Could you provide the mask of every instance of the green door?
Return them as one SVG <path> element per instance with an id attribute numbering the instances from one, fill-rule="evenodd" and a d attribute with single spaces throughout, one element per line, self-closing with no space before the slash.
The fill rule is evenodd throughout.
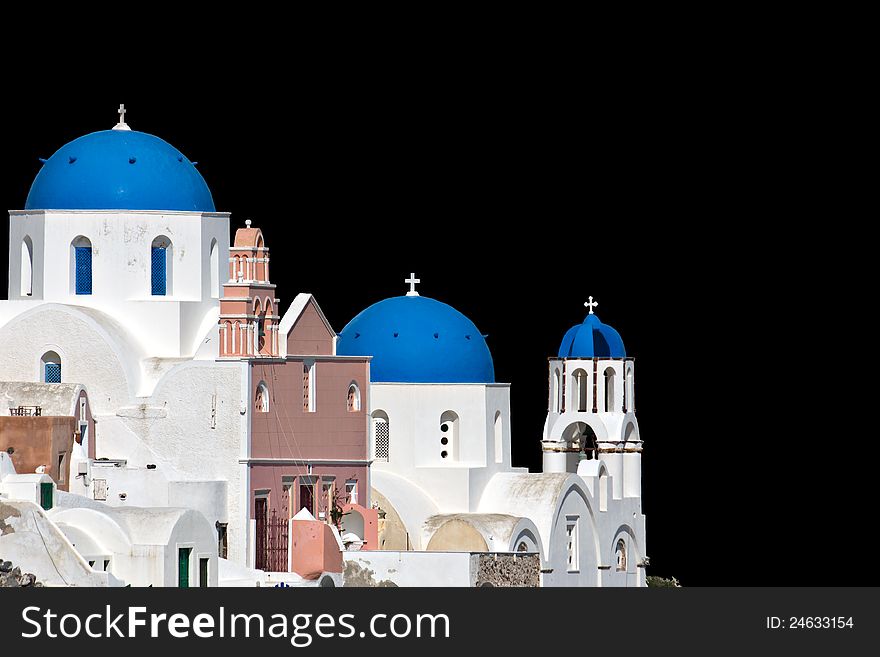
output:
<path id="1" fill-rule="evenodd" d="M 40 496 L 42 508 L 47 511 L 53 508 L 53 483 L 40 483 Z"/>
<path id="2" fill-rule="evenodd" d="M 179 548 L 178 573 L 178 584 L 179 588 L 189 588 L 189 577 L 190 555 L 193 548 Z"/>

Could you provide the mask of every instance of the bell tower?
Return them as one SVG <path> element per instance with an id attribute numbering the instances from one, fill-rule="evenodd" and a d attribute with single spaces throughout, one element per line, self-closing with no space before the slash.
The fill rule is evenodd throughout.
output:
<path id="1" fill-rule="evenodd" d="M 220 335 L 220 357 L 233 358 L 277 357 L 279 353 L 278 327 L 279 323 L 278 306 L 279 301 L 275 296 L 275 285 L 269 282 L 269 252 L 260 229 L 251 227 L 251 220 L 246 220 L 244 228 L 239 228 L 236 232 L 233 245 L 229 250 L 229 280 L 223 286 L 223 295 L 220 301 L 219 331 Z"/>
<path id="2" fill-rule="evenodd" d="M 574 326 L 564 335 L 557 357 L 549 359 L 549 381 L 548 412 L 542 443 L 544 472 L 579 472 L 581 460 L 597 460 L 603 462 L 612 480 L 614 498 L 641 497 L 641 459 L 642 445 L 635 413 L 634 384 L 634 358 L 627 357 L 622 339 L 616 330 L 600 321 L 593 309 L 598 305 L 591 296 L 585 305 L 589 311 L 583 323 Z"/>

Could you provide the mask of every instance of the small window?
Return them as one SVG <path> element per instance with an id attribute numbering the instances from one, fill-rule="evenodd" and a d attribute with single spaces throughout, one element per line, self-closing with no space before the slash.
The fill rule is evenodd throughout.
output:
<path id="1" fill-rule="evenodd" d="M 361 405 L 360 392 L 357 384 L 353 383 L 349 387 L 347 397 L 347 407 L 349 412 L 357 412 L 361 410 Z"/>
<path id="2" fill-rule="evenodd" d="M 172 261 L 172 254 L 173 250 L 171 240 L 164 236 L 159 236 L 153 240 L 151 248 L 151 292 L 153 296 L 164 296 L 170 293 L 169 277 L 170 277 Z"/>
<path id="3" fill-rule="evenodd" d="M 579 569 L 578 536 L 579 516 L 567 516 L 566 530 L 567 540 L 567 554 L 568 552 L 567 569 L 570 572 L 577 572 Z"/>
<path id="4" fill-rule="evenodd" d="M 561 390 L 560 371 L 556 368 L 553 375 L 552 406 L 553 411 L 557 413 L 561 412 Z"/>
<path id="5" fill-rule="evenodd" d="M 615 394 L 615 372 L 613 368 L 609 367 L 604 371 L 605 385 L 605 412 L 614 412 Z"/>
<path id="6" fill-rule="evenodd" d="M 212 298 L 219 298 L 220 294 L 219 293 L 219 261 L 218 246 L 216 238 L 214 238 L 211 243 L 210 252 L 210 275 L 210 293 Z"/>
<path id="7" fill-rule="evenodd" d="M 25 236 L 22 241 L 21 248 L 20 288 L 21 296 L 32 296 L 33 270 L 33 245 L 30 236 Z"/>
<path id="8" fill-rule="evenodd" d="M 269 413 L 269 392 L 266 383 L 261 381 L 256 389 L 254 407 L 255 412 L 262 413 Z"/>
<path id="9" fill-rule="evenodd" d="M 54 351 L 49 351 L 44 354 L 41 359 L 42 379 L 43 383 L 62 383 L 61 357 Z"/>
<path id="10" fill-rule="evenodd" d="M 80 236 L 73 240 L 71 244 L 72 254 L 71 260 L 72 278 L 74 282 L 74 293 L 77 295 L 92 295 L 92 246 L 90 241 L 87 237 Z"/>
<path id="11" fill-rule="evenodd" d="M 630 413 L 634 412 L 635 405 L 634 404 L 634 392 L 633 371 L 632 366 L 629 366 L 626 371 L 625 382 L 625 410 Z"/>
<path id="12" fill-rule="evenodd" d="M 627 562 L 626 545 L 624 540 L 621 539 L 617 541 L 615 552 L 617 565 L 616 568 L 617 571 L 627 571 Z"/>
<path id="13" fill-rule="evenodd" d="M 458 460 L 459 456 L 459 415 L 453 411 L 445 411 L 440 418 L 440 436 L 439 440 L 440 446 L 440 457 L 444 460 Z"/>
<path id="14" fill-rule="evenodd" d="M 322 482 L 322 500 L 325 505 L 326 513 L 322 512 L 319 512 L 319 517 L 326 519 L 332 519 L 330 515 L 334 507 L 335 489 L 335 482 L 331 480 Z"/>
<path id="15" fill-rule="evenodd" d="M 350 504 L 358 504 L 358 481 L 355 479 L 347 479 L 345 485 L 345 489 L 346 495 Z"/>
<path id="16" fill-rule="evenodd" d="M 303 362 L 303 412 L 315 412 L 315 375 L 316 363 Z"/>
<path id="17" fill-rule="evenodd" d="M 218 557 L 226 559 L 228 554 L 228 523 L 223 523 L 217 522 L 216 526 L 218 534 Z"/>
<path id="18" fill-rule="evenodd" d="M 373 448 L 374 460 L 379 461 L 388 461 L 390 454 L 390 423 L 387 415 L 382 410 L 373 412 Z"/>
<path id="19" fill-rule="evenodd" d="M 583 369 L 579 369 L 574 372 L 575 392 L 575 399 L 576 407 L 578 412 L 587 412 L 588 387 L 588 377 L 586 372 Z"/>
<path id="20" fill-rule="evenodd" d="M 62 452 L 58 454 L 57 482 L 64 484 L 66 480 L 66 452 Z"/>
<path id="21" fill-rule="evenodd" d="M 494 423 L 494 438 L 495 462 L 499 463 L 503 462 L 503 424 L 501 410 L 495 412 Z"/>

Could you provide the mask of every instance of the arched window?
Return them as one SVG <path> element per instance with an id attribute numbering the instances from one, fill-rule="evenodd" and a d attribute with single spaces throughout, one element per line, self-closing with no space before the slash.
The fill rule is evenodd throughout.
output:
<path id="1" fill-rule="evenodd" d="M 588 387 L 588 376 L 584 369 L 577 369 L 573 374 L 575 386 L 575 396 L 574 405 L 578 412 L 587 412 Z"/>
<path id="2" fill-rule="evenodd" d="M 560 372 L 558 369 L 554 369 L 552 394 L 553 398 L 552 403 L 554 412 L 559 413 L 561 410 L 561 391 Z"/>
<path id="3" fill-rule="evenodd" d="M 257 354 L 261 352 L 265 343 L 265 310 L 262 306 L 261 300 L 257 298 L 254 303 L 254 308 L 253 312 L 256 317 L 255 322 L 255 337 L 256 343 L 254 353 Z"/>
<path id="4" fill-rule="evenodd" d="M 155 296 L 163 296 L 172 294 L 171 286 L 172 275 L 172 258 L 173 248 L 171 240 L 165 236 L 158 236 L 153 241 L 151 247 L 151 294 Z"/>
<path id="5" fill-rule="evenodd" d="M 73 292 L 77 295 L 92 295 L 92 246 L 90 240 L 83 236 L 79 236 L 72 241 L 71 246 L 71 279 L 73 282 Z"/>
<path id="6" fill-rule="evenodd" d="M 605 386 L 605 411 L 610 412 L 614 411 L 614 404 L 615 392 L 614 388 L 615 382 L 615 372 L 612 367 L 608 367 L 604 372 Z"/>
<path id="7" fill-rule="evenodd" d="M 259 345 L 260 353 L 265 353 L 269 355 L 273 354 L 276 347 L 273 340 L 273 335 L 271 329 L 274 320 L 268 319 L 267 321 L 267 316 L 272 317 L 274 313 L 272 301 L 267 297 L 264 302 L 263 309 L 259 317 Z M 267 338 L 267 330 L 269 333 Z"/>
<path id="8" fill-rule="evenodd" d="M 224 354 L 230 355 L 234 353 L 234 350 L 232 344 L 232 322 L 226 321 L 223 326 L 222 339 L 223 340 Z"/>
<path id="9" fill-rule="evenodd" d="M 583 451 L 586 459 L 590 459 L 597 458 L 597 440 L 595 432 L 589 424 L 582 422 L 573 422 L 565 428 L 562 433 L 562 437 L 565 442 L 578 449 Z"/>
<path id="10" fill-rule="evenodd" d="M 608 503 L 608 478 L 607 471 L 602 470 L 599 479 L 599 508 L 600 512 L 606 512 Z"/>
<path id="11" fill-rule="evenodd" d="M 440 455 L 443 460 L 458 460 L 459 456 L 458 444 L 459 426 L 459 416 L 453 411 L 445 411 L 440 418 Z"/>
<path id="12" fill-rule="evenodd" d="M 626 545 L 624 539 L 619 539 L 616 545 L 615 552 L 617 566 L 616 567 L 617 571 L 627 571 L 627 562 Z"/>
<path id="13" fill-rule="evenodd" d="M 347 400 L 347 407 L 349 412 L 357 412 L 361 410 L 361 405 L 360 390 L 356 383 L 351 383 L 348 389 Z"/>
<path id="14" fill-rule="evenodd" d="M 25 236 L 22 241 L 21 247 L 20 290 L 21 296 L 32 296 L 33 274 L 33 245 L 30 236 Z"/>
<path id="15" fill-rule="evenodd" d="M 503 460 L 503 424 L 501 410 L 495 412 L 494 421 L 494 437 L 495 459 L 495 463 L 501 463 Z"/>
<path id="16" fill-rule="evenodd" d="M 634 392 L 633 369 L 631 365 L 626 369 L 625 382 L 625 410 L 630 413 L 634 412 L 635 405 L 634 404 Z"/>
<path id="17" fill-rule="evenodd" d="M 61 383 L 62 379 L 61 362 L 60 356 L 55 351 L 48 351 L 41 357 L 41 380 L 45 383 Z"/>
<path id="18" fill-rule="evenodd" d="M 256 389 L 254 407 L 255 412 L 268 413 L 269 411 L 269 391 L 265 382 L 261 381 Z"/>
<path id="19" fill-rule="evenodd" d="M 214 238 L 211 243 L 210 250 L 210 293 L 212 298 L 219 298 L 219 250 L 216 238 Z"/>
<path id="20" fill-rule="evenodd" d="M 372 413 L 373 437 L 373 458 L 377 461 L 388 461 L 390 454 L 390 424 L 388 416 L 384 411 L 378 410 Z"/>
<path id="21" fill-rule="evenodd" d="M 316 365 L 314 361 L 303 361 L 303 412 L 315 412 L 316 408 L 316 401 L 315 397 L 316 385 L 315 377 L 316 373 Z"/>

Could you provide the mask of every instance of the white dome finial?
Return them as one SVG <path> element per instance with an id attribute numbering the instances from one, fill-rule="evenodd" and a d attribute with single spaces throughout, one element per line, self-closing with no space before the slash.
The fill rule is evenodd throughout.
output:
<path id="1" fill-rule="evenodd" d="M 253 222 L 249 219 L 248 218 L 245 222 L 246 228 L 250 228 L 252 223 Z"/>
<path id="2" fill-rule="evenodd" d="M 119 108 L 117 111 L 120 116 L 119 122 L 114 126 L 113 130 L 132 130 L 125 122 L 125 115 L 126 111 L 124 104 L 120 104 Z"/>
<path id="3" fill-rule="evenodd" d="M 419 296 L 418 292 L 415 289 L 415 285 L 421 282 L 420 279 L 417 279 L 415 273 L 411 273 L 409 278 L 404 281 L 410 285 L 410 290 L 406 294 L 406 296 Z"/>
<path id="4" fill-rule="evenodd" d="M 599 305 L 598 302 L 594 302 L 592 296 L 589 296 L 589 301 L 585 303 L 584 304 L 585 307 L 588 307 L 590 315 L 594 314 L 593 308 Z"/>

